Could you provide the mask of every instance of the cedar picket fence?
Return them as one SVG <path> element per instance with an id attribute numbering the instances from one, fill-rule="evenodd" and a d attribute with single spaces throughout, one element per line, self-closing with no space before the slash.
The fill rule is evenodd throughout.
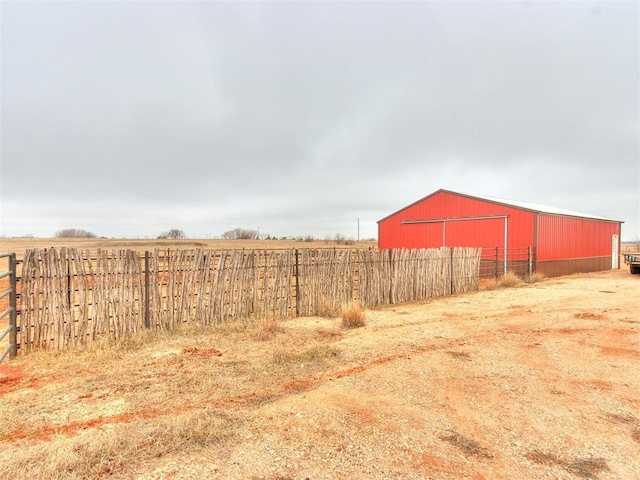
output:
<path id="1" fill-rule="evenodd" d="M 69 248 L 27 249 L 23 262 L 19 343 L 23 354 L 35 350 L 61 349 L 81 345 L 106 337 L 117 339 L 144 329 L 173 330 L 184 324 L 214 325 L 236 320 L 259 318 L 283 319 L 317 314 L 329 307 L 337 312 L 345 303 L 356 301 L 364 308 L 419 300 L 475 290 L 478 285 L 481 248 L 449 248 L 410 250 L 321 249 L 281 250 L 171 250 L 140 253 L 132 250 L 96 251 Z"/>

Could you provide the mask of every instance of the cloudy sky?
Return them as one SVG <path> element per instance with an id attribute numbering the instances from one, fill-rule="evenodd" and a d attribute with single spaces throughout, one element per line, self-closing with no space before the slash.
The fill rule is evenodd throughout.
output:
<path id="1" fill-rule="evenodd" d="M 1 93 L 0 236 L 50 236 L 62 228 L 82 228 L 107 237 L 153 237 L 175 226 L 193 238 L 215 237 L 237 227 L 256 229 L 267 235 L 357 236 L 360 221 L 360 238 L 376 237 L 379 219 L 440 188 L 549 205 L 624 221 L 623 240 L 640 237 L 640 36 L 640 8 L 638 2 L 280 2 L 134 1 L 23 2 L 1 1 Z"/>

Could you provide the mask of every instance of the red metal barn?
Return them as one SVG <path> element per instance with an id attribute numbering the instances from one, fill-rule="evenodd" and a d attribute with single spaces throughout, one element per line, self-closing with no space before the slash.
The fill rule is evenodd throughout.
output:
<path id="1" fill-rule="evenodd" d="M 614 220 L 528 203 L 481 196 L 474 196 L 441 189 L 378 221 L 379 249 L 453 247 L 461 246 L 483 247 L 483 259 L 496 258 L 496 265 L 504 265 L 504 271 L 513 264 L 525 262 L 530 269 L 551 276 L 619 268 L 621 221 Z"/>

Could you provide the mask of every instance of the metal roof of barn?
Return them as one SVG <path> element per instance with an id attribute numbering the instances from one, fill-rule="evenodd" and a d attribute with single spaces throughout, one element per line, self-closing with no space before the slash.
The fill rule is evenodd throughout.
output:
<path id="1" fill-rule="evenodd" d="M 464 197 L 481 200 L 513 207 L 534 212 L 541 213 L 590 219 L 614 222 L 625 223 L 621 221 L 589 214 L 534 203 L 505 199 L 496 197 L 477 195 L 472 195 L 444 189 L 439 189 L 431 194 L 389 215 L 378 221 L 378 223 L 396 214 L 439 193 L 447 193 Z"/>

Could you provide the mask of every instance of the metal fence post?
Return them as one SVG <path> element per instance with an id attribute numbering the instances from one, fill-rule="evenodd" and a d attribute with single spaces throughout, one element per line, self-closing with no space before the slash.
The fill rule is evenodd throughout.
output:
<path id="1" fill-rule="evenodd" d="M 528 275 L 531 276 L 532 272 L 532 263 L 531 250 L 531 246 L 528 246 L 527 248 L 528 266 Z"/>
<path id="2" fill-rule="evenodd" d="M 10 278 L 10 286 L 11 292 L 9 298 L 9 305 L 11 309 L 9 320 L 11 331 L 9 335 L 10 346 L 9 355 L 10 358 L 15 358 L 17 354 L 17 295 L 16 291 L 17 287 L 17 269 L 16 254 L 12 252 L 9 257 L 9 269 L 11 273 Z"/>
<path id="3" fill-rule="evenodd" d="M 499 262 L 499 249 L 496 245 L 495 250 L 495 279 L 497 280 L 499 277 L 499 272 L 498 268 Z"/>

